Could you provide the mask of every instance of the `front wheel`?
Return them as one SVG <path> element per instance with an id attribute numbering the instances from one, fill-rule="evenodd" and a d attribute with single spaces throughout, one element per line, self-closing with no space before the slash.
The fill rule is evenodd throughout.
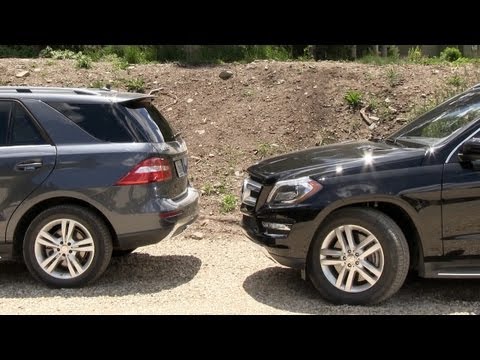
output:
<path id="1" fill-rule="evenodd" d="M 402 285 L 408 272 L 409 264 L 409 256 L 408 245 L 402 231 L 394 221 L 383 213 L 373 209 L 361 208 L 350 208 L 337 211 L 328 218 L 313 241 L 308 258 L 308 271 L 311 281 L 323 297 L 330 302 L 338 304 L 352 304 L 361 305 L 378 303 L 392 296 Z"/>
<path id="2" fill-rule="evenodd" d="M 112 250 L 112 244 L 110 232 L 104 222 L 96 215 L 90 211 L 81 207 L 70 205 L 62 205 L 50 208 L 39 214 L 32 222 L 26 232 L 23 249 L 24 259 L 27 267 L 34 277 L 52 287 L 80 287 L 96 279 L 104 272 L 110 261 Z"/>

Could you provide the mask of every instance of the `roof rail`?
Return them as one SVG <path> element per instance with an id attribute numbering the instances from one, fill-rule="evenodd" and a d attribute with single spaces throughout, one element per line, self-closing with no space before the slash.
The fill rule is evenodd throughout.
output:
<path id="1" fill-rule="evenodd" d="M 52 92 L 53 93 L 73 93 L 81 95 L 101 95 L 101 91 L 96 91 L 84 88 L 75 88 L 53 87 L 40 87 L 18 86 L 19 87 L 13 86 L 0 86 L 0 92 L 13 92 L 15 91 L 19 93 L 31 93 L 35 92 L 48 93 Z"/>
<path id="2" fill-rule="evenodd" d="M 480 83 L 476 84 L 471 88 L 480 88 Z"/>

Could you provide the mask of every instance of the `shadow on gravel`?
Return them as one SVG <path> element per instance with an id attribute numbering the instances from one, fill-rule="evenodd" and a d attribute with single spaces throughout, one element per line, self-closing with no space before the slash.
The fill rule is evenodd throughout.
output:
<path id="1" fill-rule="evenodd" d="M 76 289 L 51 289 L 33 279 L 23 263 L 7 262 L 0 263 L 0 298 L 27 298 L 60 296 L 65 297 L 83 297 L 116 296 L 155 293 L 174 288 L 189 282 L 195 277 L 201 266 L 201 260 L 193 256 L 168 255 L 162 256 L 154 256 L 142 253 L 132 253 L 131 255 L 121 258 L 113 258 L 109 266 L 101 278 L 87 287 Z"/>
<path id="2" fill-rule="evenodd" d="M 401 289 L 389 300 L 376 306 L 335 306 L 323 300 L 319 295 L 311 283 L 301 279 L 299 271 L 281 267 L 270 267 L 250 275 L 243 283 L 244 290 L 257 301 L 269 306 L 294 313 L 315 314 L 436 314 L 469 313 L 480 314 L 480 279 L 462 280 L 448 279 L 424 279 L 410 275 Z"/>

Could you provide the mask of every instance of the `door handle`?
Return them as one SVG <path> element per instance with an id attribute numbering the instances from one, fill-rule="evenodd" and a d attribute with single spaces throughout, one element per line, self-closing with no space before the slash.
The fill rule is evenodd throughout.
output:
<path id="1" fill-rule="evenodd" d="M 16 164 L 15 167 L 17 170 L 24 171 L 33 171 L 43 166 L 43 162 L 40 160 L 27 160 L 29 161 L 24 161 Z"/>

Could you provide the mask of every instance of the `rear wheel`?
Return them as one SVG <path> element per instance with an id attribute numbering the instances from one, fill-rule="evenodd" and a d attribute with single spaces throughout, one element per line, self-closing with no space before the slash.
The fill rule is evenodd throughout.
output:
<path id="1" fill-rule="evenodd" d="M 42 212 L 33 220 L 26 233 L 23 250 L 24 259 L 27 267 L 34 277 L 52 287 L 80 287 L 98 278 L 105 270 L 109 263 L 112 252 L 112 244 L 110 232 L 103 221 L 96 215 L 90 211 L 81 207 L 69 205 L 62 205 L 53 207 Z"/>
<path id="2" fill-rule="evenodd" d="M 311 281 L 323 297 L 331 302 L 341 304 L 371 304 L 380 302 L 392 296 L 402 285 L 408 272 L 409 264 L 409 255 L 408 246 L 402 231 L 392 219 L 377 210 L 358 208 L 350 208 L 337 211 L 328 219 L 314 240 L 308 258 L 308 270 Z"/>

